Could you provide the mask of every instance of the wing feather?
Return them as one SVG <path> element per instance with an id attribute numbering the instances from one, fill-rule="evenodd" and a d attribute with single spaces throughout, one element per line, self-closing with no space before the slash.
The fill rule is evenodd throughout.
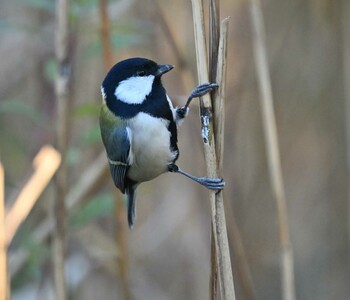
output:
<path id="1" fill-rule="evenodd" d="M 126 173 L 131 163 L 131 133 L 127 126 L 123 126 L 118 128 L 114 129 L 110 136 L 109 141 L 106 146 L 107 153 L 108 157 L 110 170 L 115 186 L 120 189 L 122 193 L 125 193 L 125 189 Z"/>

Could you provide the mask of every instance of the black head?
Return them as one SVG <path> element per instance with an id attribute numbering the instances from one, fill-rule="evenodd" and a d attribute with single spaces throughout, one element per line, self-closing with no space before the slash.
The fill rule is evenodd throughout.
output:
<path id="1" fill-rule="evenodd" d="M 113 87 L 115 89 L 120 82 L 129 78 L 134 77 L 144 77 L 152 75 L 156 78 L 160 78 L 164 74 L 172 69 L 174 67 L 171 65 L 159 65 L 155 62 L 151 60 L 144 58 L 130 58 L 119 62 L 113 66 L 106 76 L 101 86 L 105 89 L 109 87 Z"/>
<path id="2" fill-rule="evenodd" d="M 151 60 L 143 58 L 131 58 L 117 63 L 109 72 L 103 82 L 101 89 L 104 98 L 109 109 L 115 114 L 126 119 L 132 117 L 141 111 L 146 111 L 158 115 L 165 110 L 170 112 L 170 108 L 164 108 L 164 106 L 169 106 L 165 90 L 161 82 L 161 76 L 171 70 L 174 66 L 170 65 L 159 65 Z"/>

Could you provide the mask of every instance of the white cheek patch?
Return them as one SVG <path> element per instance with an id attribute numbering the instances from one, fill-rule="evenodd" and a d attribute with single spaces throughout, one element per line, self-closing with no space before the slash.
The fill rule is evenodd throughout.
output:
<path id="1" fill-rule="evenodd" d="M 149 95 L 152 89 L 153 82 L 155 77 L 152 75 L 147 76 L 141 76 L 131 77 L 125 80 L 120 82 L 115 91 L 115 96 L 121 101 L 130 104 L 141 104 L 145 99 L 147 95 Z"/>

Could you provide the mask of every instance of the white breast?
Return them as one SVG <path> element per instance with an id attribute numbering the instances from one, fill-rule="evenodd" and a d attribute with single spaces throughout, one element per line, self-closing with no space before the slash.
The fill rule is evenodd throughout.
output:
<path id="1" fill-rule="evenodd" d="M 152 179 L 167 171 L 168 164 L 172 163 L 178 153 L 170 151 L 170 133 L 167 128 L 169 121 L 160 118 L 156 118 L 142 112 L 138 114 L 127 123 L 131 131 L 132 139 L 133 163 L 128 172 L 128 177 L 138 182 L 147 181 Z"/>

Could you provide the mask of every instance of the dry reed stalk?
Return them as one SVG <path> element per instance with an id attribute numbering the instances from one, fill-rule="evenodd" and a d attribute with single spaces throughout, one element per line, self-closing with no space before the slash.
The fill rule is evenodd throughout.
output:
<path id="1" fill-rule="evenodd" d="M 282 295 L 284 300 L 295 300 L 294 272 L 293 265 L 293 254 L 289 231 L 286 198 L 284 187 L 278 142 L 277 129 L 273 105 L 273 98 L 267 58 L 265 39 L 265 29 L 263 16 L 261 8 L 261 4 L 259 0 L 251 0 L 251 5 L 250 9 L 253 34 L 254 53 L 255 63 L 261 97 L 261 109 L 267 156 L 271 185 L 274 197 L 276 202 L 281 250 Z"/>
<path id="2" fill-rule="evenodd" d="M 213 233 L 215 244 L 217 259 L 217 265 L 219 276 L 221 299 L 235 299 L 235 295 L 232 272 L 228 243 L 222 192 L 210 191 L 210 198 L 212 218 Z M 207 171 L 209 177 L 217 177 L 218 173 L 217 166 L 217 160 L 215 150 L 215 139 L 213 130 L 212 115 L 212 108 L 210 95 L 204 95 L 200 100 L 200 113 L 202 129 L 202 134 Z M 198 78 L 199 82 L 203 83 L 209 81 L 207 59 L 205 36 L 203 14 L 203 6 L 201 0 L 192 0 L 192 5 L 194 25 Z"/>
<path id="3" fill-rule="evenodd" d="M 210 82 L 216 82 L 220 85 L 216 78 L 217 74 L 218 54 L 219 43 L 220 27 L 219 23 L 220 17 L 220 5 L 219 0 L 211 0 L 209 4 L 209 78 Z M 213 222 L 211 225 L 211 258 L 210 281 L 209 287 L 210 291 L 210 299 L 217 299 L 218 281 L 218 275 L 217 256 L 214 237 L 214 233 Z M 215 107 L 213 107 L 214 115 L 213 121 L 214 125 L 214 133 L 217 138 L 215 127 Z M 216 153 L 218 156 L 217 147 L 221 144 L 221 140 L 216 140 Z M 217 89 L 211 92 L 212 97 L 218 93 Z M 220 159 L 217 157 L 218 161 Z M 221 171 L 219 169 L 219 174 Z"/>
<path id="4" fill-rule="evenodd" d="M 4 192 L 5 194 L 4 187 L 4 169 L 2 164 L 0 161 L 0 299 L 6 299 L 7 293 L 7 277 L 8 279 L 7 270 L 7 246 L 5 240 L 6 240 L 5 235 L 6 231 L 5 230 L 5 211 Z"/>
<path id="5" fill-rule="evenodd" d="M 12 206 L 7 213 L 5 219 L 6 234 L 5 239 L 6 244 L 8 247 L 19 227 L 27 217 L 39 197 L 57 170 L 61 162 L 61 156 L 55 149 L 50 146 L 44 146 L 39 152 L 34 159 L 33 164 L 35 171 L 34 173 L 23 188 Z"/>
<path id="6" fill-rule="evenodd" d="M 55 232 L 53 242 L 54 255 L 53 258 L 55 289 L 55 296 L 56 300 L 63 300 L 67 299 L 67 295 L 65 273 L 66 232 L 66 214 L 65 199 L 68 188 L 67 152 L 68 144 L 68 135 L 70 119 L 69 109 L 70 101 L 69 88 L 71 67 L 69 59 L 69 10 L 70 0 L 57 0 L 56 5 L 55 51 L 57 63 L 57 73 L 55 85 L 55 90 L 57 110 L 57 118 L 56 122 L 57 130 L 57 147 L 62 156 L 62 163 L 56 178 L 56 198 L 53 207 L 53 213 L 55 221 Z"/>
<path id="7" fill-rule="evenodd" d="M 239 230 L 235 217 L 231 202 L 228 202 L 228 207 L 226 211 L 227 219 L 227 225 L 229 229 L 229 240 L 230 248 L 234 254 L 234 261 L 233 265 L 235 266 L 234 271 L 238 279 L 238 283 L 240 284 L 242 298 L 246 300 L 252 300 L 257 299 L 256 292 L 253 282 L 251 272 L 248 263 L 247 259 L 246 254 Z"/>
<path id="8" fill-rule="evenodd" d="M 226 82 L 227 60 L 227 50 L 228 30 L 229 18 L 225 18 L 221 23 L 219 45 L 218 49 L 217 72 L 215 78 L 215 82 L 220 86 L 213 92 L 213 108 L 214 114 L 213 118 L 214 124 L 214 132 L 216 139 L 216 151 L 219 174 L 221 176 L 223 169 L 224 147 L 224 126 L 225 118 L 223 117 L 225 112 L 225 98 Z"/>
<path id="9" fill-rule="evenodd" d="M 227 61 L 227 50 L 228 32 L 229 18 L 226 18 L 221 22 L 219 44 L 218 50 L 217 71 L 215 78 L 215 82 L 219 84 L 219 87 L 213 93 L 214 129 L 215 137 L 222 137 L 217 139 L 216 140 L 216 150 L 219 175 L 222 176 L 223 172 L 224 144 L 224 120 L 223 116 L 225 111 L 225 101 Z M 254 295 L 251 278 L 240 233 L 233 214 L 233 210 L 229 208 L 228 212 L 230 217 L 228 219 L 229 228 L 231 228 L 232 233 L 232 237 L 230 244 L 232 243 L 237 263 L 238 276 L 242 283 L 242 292 L 246 299 L 254 299 Z"/>

